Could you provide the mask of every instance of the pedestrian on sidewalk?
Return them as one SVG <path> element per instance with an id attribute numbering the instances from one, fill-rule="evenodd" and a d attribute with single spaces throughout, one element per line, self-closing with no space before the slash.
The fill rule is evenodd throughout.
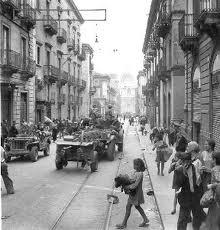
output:
<path id="1" fill-rule="evenodd" d="M 161 176 L 164 176 L 164 173 L 165 159 L 164 157 L 165 151 L 163 150 L 169 146 L 163 141 L 163 135 L 160 133 L 158 133 L 155 138 L 155 143 L 152 150 L 154 151 L 156 148 L 156 157 L 155 162 L 156 160 L 157 164 L 158 173 L 157 173 L 159 176 L 161 172 Z"/>
<path id="2" fill-rule="evenodd" d="M 212 139 L 208 139 L 205 144 L 206 150 L 201 153 L 201 160 L 203 167 L 202 165 L 201 171 L 202 169 L 201 175 L 203 187 L 204 192 L 207 191 L 207 185 L 211 183 L 211 171 L 215 164 L 214 163 L 213 155 L 214 153 L 215 145 L 215 141 Z"/>
<path id="3" fill-rule="evenodd" d="M 134 196 L 131 196 L 129 193 L 129 196 L 126 207 L 126 211 L 124 219 L 122 223 L 123 224 L 117 224 L 116 227 L 118 229 L 125 229 L 127 226 L 127 222 L 129 217 L 131 213 L 131 209 L 134 204 L 135 207 L 141 215 L 143 219 L 143 222 L 138 226 L 140 227 L 144 227 L 148 225 L 149 224 L 149 220 L 146 215 L 144 211 L 140 205 L 144 203 L 144 198 L 142 186 L 143 180 L 143 173 L 145 170 L 145 165 L 142 159 L 138 158 L 136 159 L 134 159 L 133 164 L 134 170 L 135 170 L 132 176 L 131 180 L 135 181 L 135 182 L 128 186 L 126 186 L 126 189 L 129 190 L 136 190 L 136 192 Z"/>
<path id="4" fill-rule="evenodd" d="M 190 159 L 186 159 L 186 162 L 183 161 L 181 166 L 178 167 L 179 177 L 181 177 L 181 180 L 179 180 L 179 187 L 182 189 L 178 195 L 178 200 L 180 207 L 179 216 L 177 224 L 177 230 L 187 230 L 187 225 L 189 221 L 189 216 L 192 211 L 193 219 L 192 224 L 194 230 L 199 230 L 202 223 L 206 219 L 206 215 L 202 208 L 200 204 L 200 200 L 203 194 L 203 189 L 201 181 L 201 176 L 200 171 L 202 164 L 199 158 L 199 145 L 194 141 L 189 142 L 187 147 L 186 152 L 190 157 Z"/>
<path id="5" fill-rule="evenodd" d="M 209 184 L 208 183 L 207 188 L 212 190 L 214 195 L 214 201 L 210 204 L 206 220 L 204 224 L 201 228 L 200 230 L 219 230 L 220 228 L 220 152 L 216 152 L 214 153 L 213 154 L 213 158 L 215 162 L 215 166 L 211 169 L 211 184 Z"/>
<path id="6" fill-rule="evenodd" d="M 1 150 L 0 148 L 1 154 L 1 172 L 2 178 L 4 182 L 7 192 L 7 194 L 14 194 L 14 192 L 13 181 L 9 178 L 8 173 L 8 166 L 6 162 L 5 161 L 5 151 L 3 147 L 1 146 L 0 145 Z"/>

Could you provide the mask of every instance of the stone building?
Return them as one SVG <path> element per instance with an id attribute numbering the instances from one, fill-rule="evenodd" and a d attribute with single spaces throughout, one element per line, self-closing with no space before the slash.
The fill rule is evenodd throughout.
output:
<path id="1" fill-rule="evenodd" d="M 147 115 L 149 116 L 151 127 L 156 126 L 162 126 L 169 127 L 171 121 L 182 121 L 184 118 L 184 73 L 184 55 L 179 45 L 179 22 L 184 12 L 185 6 L 184 1 L 178 0 L 174 1 L 168 0 L 152 0 L 151 4 L 150 13 L 145 36 L 143 48 L 144 58 L 144 66 L 147 77 L 146 101 L 147 111 Z"/>
<path id="2" fill-rule="evenodd" d="M 93 104 L 96 105 L 99 110 L 100 114 L 104 117 L 108 107 L 108 106 L 110 103 L 110 78 L 109 76 L 105 74 L 95 73 L 93 76 L 93 82 L 94 86 L 96 89 L 93 100 Z"/>
<path id="3" fill-rule="evenodd" d="M 146 95 L 145 97 L 146 91 L 146 77 L 144 71 L 139 71 L 138 75 L 137 76 L 137 90 L 136 107 L 136 113 L 140 115 L 146 115 Z"/>
<path id="4" fill-rule="evenodd" d="M 36 16 L 37 20 L 34 37 L 36 50 L 36 63 L 37 67 L 36 72 L 36 107 L 35 111 L 36 115 L 36 122 L 43 121 L 45 115 L 50 118 L 67 119 L 74 120 L 79 118 L 80 108 L 82 105 L 82 92 L 86 87 L 86 82 L 82 78 L 82 63 L 85 59 L 85 54 L 82 48 L 80 38 L 80 26 L 84 21 L 78 9 L 72 0 L 54 1 L 44 1 L 36 0 L 36 7 L 37 11 Z"/>
<path id="5" fill-rule="evenodd" d="M 136 110 L 136 83 L 134 79 L 128 74 L 124 74 L 121 79 L 120 88 L 121 106 L 121 114 L 135 114 Z"/>
<path id="6" fill-rule="evenodd" d="M 82 46 L 85 53 L 85 59 L 82 63 L 82 78 L 85 82 L 86 80 L 86 89 L 81 93 L 82 97 L 82 105 L 80 109 L 80 116 L 89 117 L 89 111 L 91 107 L 92 100 L 92 96 L 93 96 L 95 92 L 94 93 L 93 85 L 92 80 L 93 82 L 92 74 L 94 67 L 92 61 L 93 56 L 93 52 L 94 52 L 92 48 L 89 44 L 83 44 Z"/>
<path id="7" fill-rule="evenodd" d="M 0 1 L 0 68 L 1 99 L 1 120 L 7 120 L 9 125 L 14 121 L 19 125 L 21 121 L 34 122 L 35 120 L 34 108 L 35 100 L 34 90 L 35 86 L 34 77 L 36 69 L 36 65 L 34 59 L 33 29 L 36 23 L 36 11 L 33 5 L 25 2 L 19 5 L 19 1 Z"/>
<path id="8" fill-rule="evenodd" d="M 220 2 L 217 0 L 186 0 L 185 13 L 182 17 L 179 23 L 179 44 L 184 52 L 185 60 L 185 119 L 184 119 L 187 131 L 193 139 L 197 141 L 203 146 L 206 139 L 211 137 L 214 138 L 217 144 L 217 149 L 220 150 L 220 87 L 220 34 Z"/>

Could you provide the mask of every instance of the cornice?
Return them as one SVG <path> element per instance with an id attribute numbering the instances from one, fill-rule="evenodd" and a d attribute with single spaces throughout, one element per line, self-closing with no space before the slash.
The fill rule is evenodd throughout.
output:
<path id="1" fill-rule="evenodd" d="M 84 22 L 84 20 L 81 14 L 73 1 L 74 0 L 67 0 L 67 1 L 71 7 L 72 7 L 75 14 L 80 23 L 83 24 Z"/>

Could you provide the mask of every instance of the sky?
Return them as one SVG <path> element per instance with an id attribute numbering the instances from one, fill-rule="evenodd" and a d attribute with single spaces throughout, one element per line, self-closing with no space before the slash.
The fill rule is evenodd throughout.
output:
<path id="1" fill-rule="evenodd" d="M 94 71 L 102 73 L 117 73 L 119 76 L 123 73 L 130 73 L 135 79 L 139 70 L 143 70 L 143 55 L 142 50 L 146 28 L 149 10 L 150 8 L 151 0 L 74 0 L 74 2 L 79 9 L 107 9 L 107 20 L 104 22 L 89 22 L 85 21 L 81 28 L 81 42 L 90 44 L 94 50 L 94 56 L 93 60 L 94 66 Z M 103 18 L 102 15 L 97 13 L 89 15 L 82 12 L 84 18 L 92 17 L 99 18 Z M 98 38 L 98 43 L 95 43 L 96 33 Z"/>

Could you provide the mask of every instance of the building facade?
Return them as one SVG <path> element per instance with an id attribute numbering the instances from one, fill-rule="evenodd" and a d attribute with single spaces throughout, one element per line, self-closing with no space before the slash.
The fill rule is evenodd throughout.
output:
<path id="1" fill-rule="evenodd" d="M 92 78 L 92 74 L 94 67 L 92 61 L 93 56 L 93 52 L 94 52 L 92 48 L 89 44 L 83 44 L 82 46 L 83 50 L 85 53 L 85 59 L 82 63 L 82 78 L 86 83 L 86 88 L 82 93 L 82 105 L 80 111 L 80 116 L 83 117 L 89 117 L 89 112 L 91 108 L 92 98 L 93 93 L 92 92 L 92 87 L 93 87 L 92 83 L 93 79 Z"/>
<path id="2" fill-rule="evenodd" d="M 146 84 L 146 79 L 145 72 L 140 70 L 137 76 L 137 88 L 136 109 L 136 113 L 142 116 L 145 115 L 146 115 Z"/>
<path id="3" fill-rule="evenodd" d="M 184 12 L 185 6 L 184 1 L 178 0 L 177 1 L 165 0 L 161 1 L 157 0 L 152 0 L 151 4 L 150 13 L 145 36 L 143 50 L 144 56 L 144 67 L 147 77 L 146 102 L 147 110 L 146 112 L 149 118 L 152 127 L 157 126 L 169 127 L 169 126 L 172 121 L 182 121 L 184 118 L 184 73 L 184 55 L 179 44 L 179 22 Z"/>
<path id="4" fill-rule="evenodd" d="M 131 76 L 124 74 L 122 77 L 120 85 L 120 89 L 121 105 L 121 114 L 135 114 L 136 112 L 136 84 L 135 80 L 133 80 Z"/>
<path id="5" fill-rule="evenodd" d="M 186 0 L 185 7 L 185 13 L 182 17 L 179 23 L 179 44 L 184 52 L 185 60 L 185 101 L 184 105 L 185 111 L 185 123 L 186 129 L 189 135 L 203 146 L 205 142 L 205 140 L 211 137 L 214 138 L 217 144 L 217 149 L 220 150 L 220 90 L 219 86 L 220 82 L 220 19 L 220 2 L 217 0 Z"/>
<path id="6" fill-rule="evenodd" d="M 35 93 L 36 97 L 35 122 L 42 122 L 46 116 L 52 119 L 64 119 L 75 120 L 79 118 L 80 112 L 80 108 L 83 103 L 82 92 L 86 87 L 86 81 L 82 77 L 82 63 L 85 59 L 85 54 L 82 48 L 80 37 L 80 26 L 84 21 L 76 6 L 72 0 L 56 1 L 44 1 L 36 0 L 36 7 L 37 11 L 36 16 L 37 20 L 34 37 L 35 47 L 36 67 L 36 75 L 35 79 L 36 89 Z"/>
<path id="7" fill-rule="evenodd" d="M 93 76 L 93 82 L 94 86 L 96 89 L 93 100 L 93 104 L 96 105 L 99 110 L 100 114 L 104 117 L 110 103 L 110 78 L 109 76 L 105 74 L 95 73 Z"/>
<path id="8" fill-rule="evenodd" d="M 1 51 L 0 58 L 0 73 L 1 95 L 1 120 L 7 120 L 9 125 L 14 121 L 18 124 L 22 121 L 33 122 L 35 121 L 34 108 L 35 101 L 34 88 L 35 86 L 34 77 L 36 69 L 36 64 L 34 60 L 33 37 L 33 30 L 36 23 L 36 11 L 33 5 L 25 2 L 21 4 L 17 1 L 0 1 L 0 47 Z"/>

